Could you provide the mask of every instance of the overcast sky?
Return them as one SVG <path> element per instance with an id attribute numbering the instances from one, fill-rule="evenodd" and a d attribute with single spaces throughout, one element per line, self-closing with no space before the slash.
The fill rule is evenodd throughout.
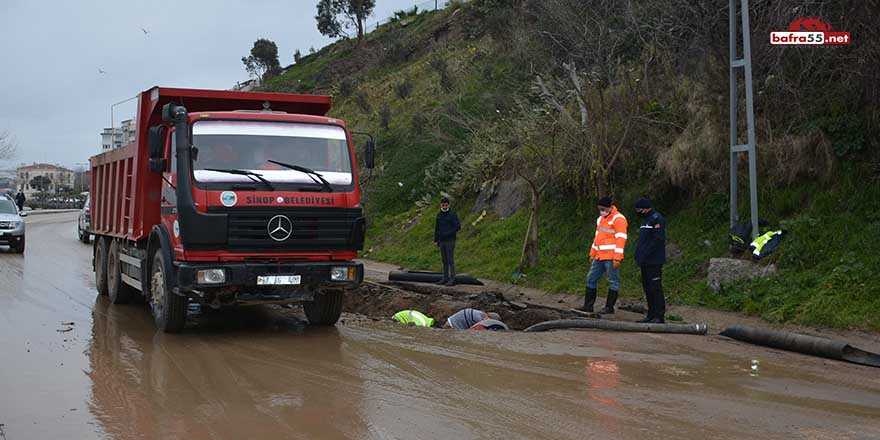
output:
<path id="1" fill-rule="evenodd" d="M 282 67 L 292 63 L 295 49 L 307 54 L 310 47 L 318 49 L 332 41 L 317 33 L 314 19 L 316 0 L 175 0 L 126 1 L 88 0 L 0 0 L 0 41 L 3 61 L 0 65 L 0 131 L 8 131 L 18 142 L 18 158 L 12 163 L 0 163 L 2 169 L 24 162 L 48 162 L 74 167 L 100 151 L 100 131 L 110 125 L 110 105 L 130 97 L 155 85 L 215 89 L 227 89 L 248 78 L 240 59 L 247 54 L 257 38 L 267 38 L 276 42 Z M 372 23 L 424 0 L 378 0 Z M 114 117 L 117 122 L 132 117 L 136 104 L 132 102 L 115 108 Z"/>

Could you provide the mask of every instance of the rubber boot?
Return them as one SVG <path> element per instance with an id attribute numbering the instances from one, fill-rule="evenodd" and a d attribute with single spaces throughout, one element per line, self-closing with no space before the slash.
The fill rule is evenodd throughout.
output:
<path id="1" fill-rule="evenodd" d="M 582 307 L 575 309 L 583 312 L 592 313 L 594 312 L 594 306 L 596 299 L 597 295 L 597 291 L 595 288 L 591 288 L 587 287 L 585 291 L 585 297 L 584 304 Z"/>
<path id="2" fill-rule="evenodd" d="M 446 280 L 445 285 L 448 286 L 453 286 L 456 284 L 455 281 L 455 273 L 453 269 L 452 271 L 451 269 L 449 278 Z"/>
<path id="3" fill-rule="evenodd" d="M 444 285 L 446 284 L 448 280 L 448 276 L 444 274 L 442 278 L 433 284 L 440 285 Z"/>
<path id="4" fill-rule="evenodd" d="M 645 317 L 640 320 L 636 321 L 638 323 L 646 323 L 650 322 L 653 319 L 650 315 Z"/>
<path id="5" fill-rule="evenodd" d="M 609 289 L 607 296 L 606 301 L 605 307 L 598 313 L 602 314 L 612 314 L 615 312 L 614 309 L 618 296 L 618 291 Z"/>

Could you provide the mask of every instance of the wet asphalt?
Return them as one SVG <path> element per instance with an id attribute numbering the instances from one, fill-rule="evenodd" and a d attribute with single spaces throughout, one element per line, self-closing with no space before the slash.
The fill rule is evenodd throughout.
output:
<path id="1" fill-rule="evenodd" d="M 245 439 L 289 438 L 294 439 L 529 439 L 746 438 L 863 439 L 880 438 L 880 369 L 809 358 L 700 336 L 629 334 L 602 332 L 556 332 L 541 334 L 473 332 L 407 328 L 369 320 L 349 319 L 333 328 L 310 328 L 290 310 L 273 307 L 246 308 L 197 316 L 182 335 L 157 333 L 144 303 L 115 306 L 96 294 L 91 265 L 91 246 L 76 241 L 76 213 L 30 216 L 27 221 L 28 248 L 24 257 L 0 250 L 0 439 Z"/>

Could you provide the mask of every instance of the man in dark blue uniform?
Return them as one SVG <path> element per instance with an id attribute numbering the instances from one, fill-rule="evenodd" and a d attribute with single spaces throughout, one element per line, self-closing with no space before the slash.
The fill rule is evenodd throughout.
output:
<path id="1" fill-rule="evenodd" d="M 662 288 L 662 267 L 666 260 L 665 251 L 665 235 L 666 225 L 665 220 L 661 214 L 652 208 L 650 200 L 641 197 L 636 203 L 635 208 L 638 213 L 645 218 L 639 230 L 639 234 L 634 257 L 641 270 L 642 283 L 648 305 L 648 311 L 646 317 L 638 322 L 645 323 L 665 323 L 665 300 Z"/>
<path id="2" fill-rule="evenodd" d="M 440 249 L 444 275 L 436 284 L 451 286 L 455 285 L 455 279 L 456 273 L 454 255 L 457 232 L 461 229 L 461 224 L 455 212 L 450 209 L 450 202 L 447 197 L 443 197 L 441 201 L 440 208 L 435 221 L 434 244 Z"/>

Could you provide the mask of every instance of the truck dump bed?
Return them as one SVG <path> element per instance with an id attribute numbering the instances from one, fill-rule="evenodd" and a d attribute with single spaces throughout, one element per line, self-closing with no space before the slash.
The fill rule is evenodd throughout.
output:
<path id="1" fill-rule="evenodd" d="M 91 157 L 91 190 L 92 232 L 101 235 L 123 238 L 136 241 L 148 237 L 152 226 L 160 223 L 161 174 L 149 172 L 149 147 L 148 128 L 161 124 L 161 110 L 163 105 L 174 102 L 187 108 L 190 113 L 244 110 L 263 110 L 267 102 L 271 110 L 294 114 L 300 114 L 324 116 L 331 107 L 330 96 L 167 88 L 155 87 L 139 94 L 136 136 L 133 144 Z"/>

